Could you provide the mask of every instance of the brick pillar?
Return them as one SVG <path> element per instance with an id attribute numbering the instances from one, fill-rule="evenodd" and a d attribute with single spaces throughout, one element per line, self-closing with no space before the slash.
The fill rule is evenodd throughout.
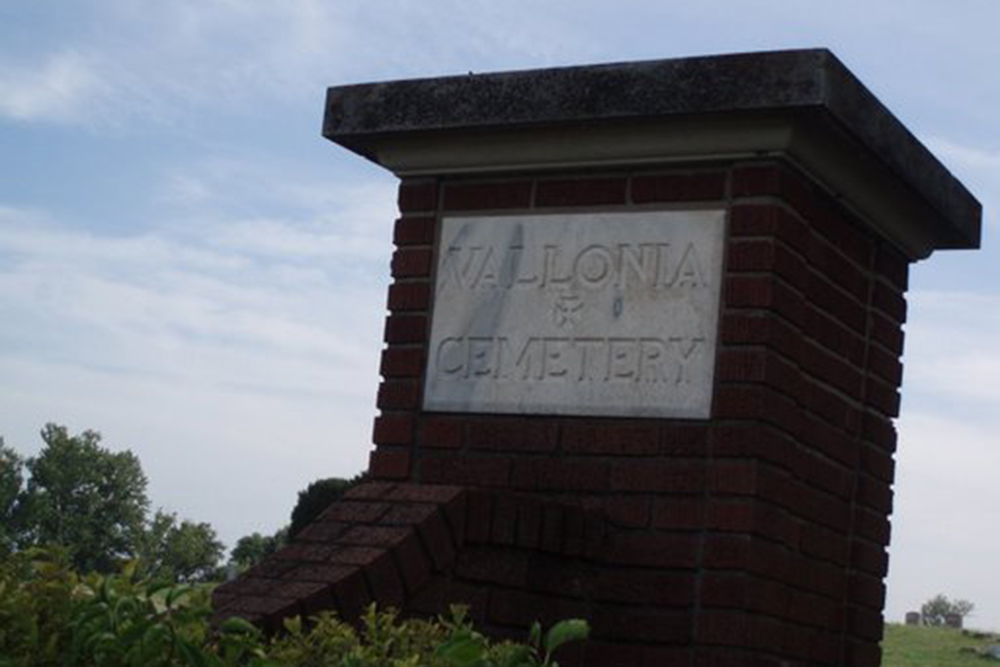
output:
<path id="1" fill-rule="evenodd" d="M 482 627 L 498 636 L 518 635 L 536 618 L 588 617 L 594 637 L 560 661 L 567 665 L 879 665 L 895 449 L 908 265 L 936 248 L 978 245 L 979 205 L 827 51 L 808 51 L 480 76 L 330 89 L 326 135 L 401 175 L 379 392 L 369 473 L 378 481 L 355 490 L 344 508 L 333 507 L 298 540 L 324 552 L 291 551 L 289 570 L 262 570 L 216 594 L 224 613 L 252 614 L 263 623 L 325 604 L 351 610 L 344 581 L 364 581 L 369 597 L 389 600 L 410 613 L 437 614 L 453 601 L 466 601 Z M 444 221 L 452 216 L 501 215 L 542 225 L 560 215 L 721 210 L 725 228 L 720 303 L 708 416 L 655 417 L 569 408 L 558 412 L 429 410 L 424 396 Z M 302 598 L 253 592 L 313 582 Z M 337 569 L 323 580 L 310 557 Z M 372 550 L 369 563 L 352 561 L 359 546 Z"/>

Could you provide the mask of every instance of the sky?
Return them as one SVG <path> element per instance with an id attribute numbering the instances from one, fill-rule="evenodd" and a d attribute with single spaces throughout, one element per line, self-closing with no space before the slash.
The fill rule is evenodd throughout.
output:
<path id="1" fill-rule="evenodd" d="M 281 0 L 0 0 L 0 433 L 8 445 L 29 456 L 41 448 L 38 432 L 47 421 L 101 432 L 109 449 L 132 449 L 144 464 L 153 505 L 214 526 L 227 544 L 252 531 L 271 532 L 286 522 L 298 491 L 317 478 L 353 475 L 367 466 L 396 197 L 393 176 L 319 136 L 326 86 L 389 79 L 787 48 L 829 47 L 984 204 L 984 244 L 979 252 L 939 252 L 912 269 L 887 613 L 893 621 L 939 592 L 976 603 L 970 625 L 1000 630 L 1000 535 L 991 531 L 1000 503 L 1000 348 L 1000 249 L 993 243 L 1000 209 L 1000 4 L 994 0 L 840 0 L 595 1 L 591 0 Z"/>

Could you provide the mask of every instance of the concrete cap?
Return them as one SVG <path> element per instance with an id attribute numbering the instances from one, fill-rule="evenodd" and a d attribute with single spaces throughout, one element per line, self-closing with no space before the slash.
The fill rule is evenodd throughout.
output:
<path id="1" fill-rule="evenodd" d="M 981 205 L 951 173 L 904 127 L 830 51 L 817 49 L 715 56 L 420 79 L 332 87 L 328 90 L 323 136 L 401 175 L 470 173 L 658 163 L 778 155 L 793 161 L 857 211 L 916 260 L 939 248 L 977 248 L 980 242 Z"/>

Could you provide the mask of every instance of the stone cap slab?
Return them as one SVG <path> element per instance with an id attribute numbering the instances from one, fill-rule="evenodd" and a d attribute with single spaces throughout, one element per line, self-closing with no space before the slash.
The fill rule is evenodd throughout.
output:
<path id="1" fill-rule="evenodd" d="M 407 80 L 333 87 L 328 90 L 323 136 L 403 176 L 556 169 L 781 156 L 795 163 L 916 259 L 938 248 L 977 248 L 980 241 L 981 205 L 967 190 L 828 49 L 813 49 L 687 58 Z"/>

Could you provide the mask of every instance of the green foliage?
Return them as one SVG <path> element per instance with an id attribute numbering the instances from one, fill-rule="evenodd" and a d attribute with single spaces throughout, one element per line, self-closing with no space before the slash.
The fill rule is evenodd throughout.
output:
<path id="1" fill-rule="evenodd" d="M 543 635 L 537 623 L 527 644 L 491 643 L 473 629 L 460 608 L 454 608 L 451 617 L 434 621 L 412 619 L 400 620 L 394 612 L 378 612 L 370 606 L 357 629 L 327 613 L 309 620 L 308 625 L 298 618 L 286 620 L 286 632 L 270 640 L 244 619 L 228 618 L 213 631 L 210 627 L 210 585 L 168 585 L 140 577 L 133 563 L 120 574 L 103 576 L 94 572 L 82 578 L 72 570 L 66 553 L 58 550 L 36 550 L 18 554 L 0 564 L 0 667 L 324 667 L 558 667 L 551 655 L 560 645 L 586 637 L 587 627 L 583 621 L 563 621 Z"/>
<path id="2" fill-rule="evenodd" d="M 909 626 L 897 624 L 887 624 L 882 644 L 883 654 L 882 667 L 982 667 L 991 664 L 979 655 L 987 646 L 1000 643 L 1000 638 L 986 633 L 969 633 L 956 629 L 943 627 Z"/>
<path id="3" fill-rule="evenodd" d="M 48 424 L 41 433 L 45 445 L 39 455 L 26 460 L 29 481 L 19 503 L 21 534 L 18 540 L 23 544 L 58 544 L 66 548 L 75 567 L 80 571 L 111 572 L 123 560 L 132 557 L 143 528 L 149 502 L 146 493 L 147 481 L 137 457 L 129 451 L 112 452 L 100 446 L 100 435 L 90 430 L 72 437 L 65 427 Z"/>
<path id="4" fill-rule="evenodd" d="M 140 544 L 140 553 L 143 573 L 157 579 L 188 582 L 209 580 L 216 577 L 225 546 L 217 539 L 216 531 L 207 523 L 196 523 L 186 520 L 178 522 L 176 515 L 158 511 L 144 532 Z"/>
<path id="5" fill-rule="evenodd" d="M 23 474 L 24 463 L 20 456 L 13 450 L 5 446 L 3 438 L 0 438 L 0 557 L 14 550 L 19 532 L 18 504 L 23 490 L 24 479 Z"/>
<path id="6" fill-rule="evenodd" d="M 266 536 L 256 532 L 240 538 L 231 553 L 230 559 L 239 569 L 244 570 L 258 563 L 279 549 L 286 543 L 288 535 L 288 527 L 277 530 L 274 535 Z"/>
<path id="7" fill-rule="evenodd" d="M 922 604 L 921 611 L 924 624 L 939 626 L 945 624 L 947 616 L 955 614 L 963 619 L 974 611 L 974 604 L 966 600 L 959 599 L 951 600 L 944 595 L 939 594 Z"/>
<path id="8" fill-rule="evenodd" d="M 294 536 L 311 522 L 332 503 L 341 497 L 347 490 L 361 482 L 366 478 L 366 473 L 362 473 L 348 480 L 340 478 L 331 478 L 321 479 L 311 483 L 298 494 L 298 500 L 292 511 L 289 529 L 289 535 Z"/>
<path id="9" fill-rule="evenodd" d="M 449 667 L 559 667 L 553 656 L 558 648 L 567 643 L 586 639 L 589 634 L 589 627 L 585 620 L 573 619 L 559 622 L 543 635 L 541 625 L 537 622 L 531 627 L 527 644 L 508 642 L 493 645 L 464 621 L 461 609 L 453 608 L 451 621 L 445 622 L 450 636 L 437 648 L 437 653 Z"/>

